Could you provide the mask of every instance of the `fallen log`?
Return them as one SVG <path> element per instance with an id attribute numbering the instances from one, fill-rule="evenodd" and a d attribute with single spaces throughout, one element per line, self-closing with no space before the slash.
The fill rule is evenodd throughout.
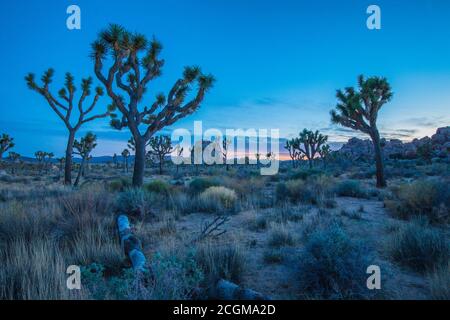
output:
<path id="1" fill-rule="evenodd" d="M 141 243 L 137 237 L 132 233 L 131 226 L 128 217 L 124 214 L 122 214 L 117 217 L 117 224 L 121 246 L 124 251 L 125 255 L 130 259 L 132 266 L 135 271 L 146 271 L 146 260 L 145 256 L 142 251 L 142 247 Z"/>
<path id="2" fill-rule="evenodd" d="M 250 289 L 243 288 L 234 283 L 228 281 L 223 279 L 221 279 L 216 282 L 215 288 L 210 289 L 209 296 L 210 299 L 227 300 L 271 300 L 270 297 Z"/>

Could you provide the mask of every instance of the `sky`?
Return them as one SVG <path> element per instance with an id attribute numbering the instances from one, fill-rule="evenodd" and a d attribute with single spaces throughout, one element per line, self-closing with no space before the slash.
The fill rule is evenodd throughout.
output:
<path id="1" fill-rule="evenodd" d="M 60 157 L 64 152 L 67 132 L 63 124 L 41 96 L 28 89 L 23 78 L 30 71 L 38 76 L 50 66 L 57 72 L 51 87 L 55 94 L 62 87 L 65 72 L 71 71 L 77 80 L 93 74 L 93 63 L 89 56 L 90 46 L 99 32 L 110 23 L 118 23 L 130 29 L 158 39 L 165 45 L 161 56 L 166 60 L 162 77 L 149 85 L 148 105 L 156 92 L 167 92 L 187 65 L 200 65 L 203 71 L 213 73 L 217 80 L 215 86 L 207 95 L 199 111 L 163 131 L 168 134 L 175 128 L 193 129 L 194 121 L 203 120 L 203 128 L 234 129 L 279 129 L 282 138 L 293 138 L 304 128 L 321 130 L 333 142 L 342 142 L 358 133 L 331 124 L 329 112 L 336 104 L 335 94 L 337 89 L 355 85 L 358 74 L 387 77 L 394 91 L 394 99 L 381 109 L 378 122 L 382 137 L 406 140 L 434 134 L 437 127 L 450 125 L 450 0 L 408 0 L 344 0 L 340 1 L 272 0 L 130 0 L 126 1 L 106 0 L 10 0 L 0 2 L 0 71 L 0 133 L 8 133 L 16 139 L 15 152 L 31 157 L 37 150 L 49 151 Z M 120 154 L 131 134 L 125 129 L 120 132 L 110 128 L 106 118 L 87 124 L 79 133 L 78 138 L 90 129 L 98 135 L 99 142 L 93 156 Z M 67 6 L 77 4 L 81 10 L 81 30 L 69 30 L 66 26 Z M 366 8 L 375 3 L 381 8 L 381 30 L 368 30 Z M 96 112 L 103 112 L 110 101 L 105 95 L 98 103 Z"/>

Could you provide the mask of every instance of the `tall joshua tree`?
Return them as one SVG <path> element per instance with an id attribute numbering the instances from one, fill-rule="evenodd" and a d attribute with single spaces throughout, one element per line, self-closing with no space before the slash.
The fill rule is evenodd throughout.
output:
<path id="1" fill-rule="evenodd" d="M 74 185 L 74 186 L 78 186 L 81 176 L 85 168 L 87 162 L 89 158 L 92 151 L 97 145 L 96 141 L 97 139 L 96 135 L 91 132 L 88 132 L 85 136 L 80 139 L 80 141 L 75 140 L 74 143 L 74 150 L 75 148 L 74 154 L 81 156 L 82 160 Z"/>
<path id="2" fill-rule="evenodd" d="M 11 137 L 7 134 L 2 134 L 0 137 L 0 160 L 1 162 L 4 153 L 15 146 L 14 141 L 13 143 L 14 138 Z"/>
<path id="3" fill-rule="evenodd" d="M 305 156 L 308 160 L 310 169 L 312 168 L 314 159 L 319 152 L 321 148 L 328 140 L 328 136 L 320 134 L 317 129 L 315 132 L 305 129 L 299 134 L 298 143 L 298 148 Z"/>
<path id="4" fill-rule="evenodd" d="M 98 38 L 92 45 L 93 50 L 92 57 L 95 62 L 95 74 L 105 87 L 108 95 L 112 99 L 111 112 L 118 110 L 121 114 L 120 118 L 116 113 L 112 114 L 111 126 L 119 130 L 128 126 L 136 145 L 133 178 L 133 186 L 142 186 L 145 167 L 145 145 L 154 134 L 163 128 L 172 124 L 197 110 L 204 98 L 205 94 L 213 85 L 215 78 L 211 75 L 204 75 L 198 67 L 186 67 L 182 77 L 177 80 L 167 95 L 158 94 L 153 102 L 146 107 L 142 108 L 145 93 L 149 82 L 160 76 L 164 61 L 158 57 L 163 46 L 155 39 L 148 41 L 144 35 L 127 31 L 121 26 L 113 24 L 99 34 Z M 197 83 L 196 92 L 192 99 L 185 103 L 188 94 L 194 87 Z M 103 73 L 104 65 L 107 60 L 111 60 L 107 71 Z"/>
<path id="5" fill-rule="evenodd" d="M 42 84 L 40 87 L 35 81 L 35 75 L 30 73 L 25 77 L 28 87 L 43 96 L 52 109 L 64 123 L 69 133 L 65 155 L 65 174 L 64 183 L 70 186 L 72 182 L 71 175 L 73 146 L 76 133 L 80 128 L 84 124 L 99 118 L 103 118 L 108 116 L 110 112 L 94 115 L 90 115 L 95 107 L 100 97 L 104 93 L 101 87 L 95 88 L 95 95 L 90 105 L 85 109 L 83 105 L 87 97 L 91 95 L 92 78 L 90 77 L 81 80 L 81 95 L 77 103 L 74 100 L 76 88 L 74 82 L 74 78 L 70 73 L 66 73 L 64 87 L 58 91 L 58 99 L 49 91 L 49 86 L 53 79 L 54 69 L 48 69 L 41 78 Z M 72 112 L 76 103 L 78 110 L 78 117 L 75 121 L 71 121 Z"/>
<path id="6" fill-rule="evenodd" d="M 149 139 L 151 149 L 149 152 L 153 155 L 157 157 L 159 162 L 159 173 L 162 174 L 163 170 L 162 171 L 165 156 L 171 153 L 173 150 L 170 136 L 160 135 L 162 136 L 156 136 Z"/>
<path id="7" fill-rule="evenodd" d="M 380 188 L 386 187 L 386 181 L 384 173 L 384 166 L 379 132 L 377 126 L 378 113 L 383 105 L 391 100 L 393 95 L 390 85 L 385 77 L 373 77 L 365 78 L 361 74 L 358 78 L 358 90 L 352 87 L 348 87 L 343 90 L 338 90 L 336 95 L 338 100 L 335 110 L 331 110 L 331 118 L 332 122 L 364 133 L 370 136 L 374 147 L 376 166 L 376 185 Z"/>

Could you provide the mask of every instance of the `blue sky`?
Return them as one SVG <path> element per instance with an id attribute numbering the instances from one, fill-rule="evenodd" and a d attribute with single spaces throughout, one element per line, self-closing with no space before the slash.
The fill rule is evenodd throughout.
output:
<path id="1" fill-rule="evenodd" d="M 436 127 L 450 124 L 450 2 L 445 0 L 387 1 L 346 0 L 342 1 L 224 0 L 168 0 L 163 1 L 141 0 L 117 1 L 95 0 L 28 0 L 10 1 L 0 3 L 0 38 L 2 45 L 0 64 L 0 133 L 6 132 L 16 138 L 16 152 L 29 156 L 39 149 L 53 152 L 59 156 L 64 150 L 66 132 L 63 125 L 41 97 L 27 88 L 23 79 L 26 73 L 33 72 L 39 75 L 49 66 L 57 70 L 53 87 L 55 91 L 61 88 L 65 71 L 71 71 L 78 80 L 93 73 L 93 65 L 89 57 L 90 45 L 99 31 L 111 23 L 119 23 L 134 31 L 157 37 L 165 45 L 162 54 L 166 61 L 163 76 L 149 87 L 149 102 L 155 92 L 166 92 L 181 73 L 183 66 L 197 64 L 217 77 L 216 86 L 208 95 L 199 111 L 174 126 L 192 129 L 194 120 L 202 120 L 204 128 L 279 128 L 282 137 L 292 137 L 304 128 L 319 129 L 329 135 L 331 141 L 343 141 L 355 133 L 330 125 L 329 112 L 335 104 L 335 89 L 355 85 L 357 74 L 387 76 L 395 93 L 393 101 L 384 107 L 379 116 L 379 127 L 384 136 L 408 140 L 433 133 Z M 94 155 L 118 154 L 126 145 L 129 131 L 118 132 L 108 127 L 108 120 L 100 120 L 86 126 L 80 135 L 87 130 L 96 131 L 100 141 Z M 366 8 L 371 4 L 380 5 L 382 14 L 382 30 L 373 31 L 366 29 Z M 72 3 L 81 7 L 82 30 L 69 31 L 66 27 L 66 9 Z M 109 102 L 105 96 L 97 106 L 101 112 Z"/>

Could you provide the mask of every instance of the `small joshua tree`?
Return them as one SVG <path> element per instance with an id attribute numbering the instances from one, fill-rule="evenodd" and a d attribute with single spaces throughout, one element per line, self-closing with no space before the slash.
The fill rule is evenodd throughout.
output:
<path id="1" fill-rule="evenodd" d="M 376 170 L 377 187 L 381 188 L 386 187 L 386 181 L 384 173 L 384 165 L 379 132 L 377 126 L 378 113 L 383 105 L 391 100 L 393 95 L 390 85 L 386 78 L 378 77 L 370 77 L 365 79 L 362 75 L 358 77 L 358 89 L 351 87 L 345 88 L 344 91 L 338 90 L 336 95 L 339 103 L 336 105 L 336 109 L 331 111 L 331 118 L 332 122 L 364 133 L 370 136 L 374 147 Z"/>
<path id="2" fill-rule="evenodd" d="M 323 162 L 324 167 L 325 166 L 331 154 L 331 149 L 329 145 L 327 144 L 323 145 L 318 151 Z"/>
<path id="3" fill-rule="evenodd" d="M 74 186 L 78 186 L 82 174 L 85 169 L 86 164 L 89 158 L 92 151 L 97 145 L 96 141 L 97 139 L 96 135 L 89 131 L 84 137 L 82 137 L 80 141 L 74 140 L 74 154 L 81 156 L 81 164 L 75 181 Z"/>
<path id="4" fill-rule="evenodd" d="M 40 172 L 42 171 L 42 167 L 46 157 L 47 153 L 43 151 L 38 151 L 34 154 L 38 163 L 39 171 Z"/>
<path id="5" fill-rule="evenodd" d="M 124 149 L 121 154 L 124 159 L 124 171 L 127 172 L 128 172 L 128 158 L 130 155 L 130 153 L 128 149 Z"/>
<path id="6" fill-rule="evenodd" d="M 299 134 L 298 143 L 298 148 L 301 153 L 306 157 L 309 163 L 309 167 L 312 168 L 314 159 L 317 154 L 318 154 L 320 149 L 322 145 L 326 143 L 328 136 L 320 134 L 317 129 L 315 132 L 305 129 Z"/>
<path id="7" fill-rule="evenodd" d="M 151 149 L 149 153 L 157 157 L 159 162 L 159 173 L 162 174 L 163 170 L 162 171 L 165 156 L 171 153 L 173 150 L 171 143 L 171 139 L 170 136 L 160 135 L 162 136 L 157 136 L 150 138 L 149 143 Z"/>
<path id="8" fill-rule="evenodd" d="M 0 161 L 1 161 L 5 152 L 11 149 L 15 146 L 14 141 L 13 143 L 14 138 L 11 137 L 7 134 L 2 134 L 0 137 Z"/>
<path id="9" fill-rule="evenodd" d="M 226 165 L 226 171 L 229 171 L 229 164 L 227 163 L 228 153 L 228 149 L 231 144 L 231 141 L 225 138 L 222 142 L 222 152 L 224 164 Z"/>
<path id="10" fill-rule="evenodd" d="M 148 41 L 144 35 L 130 32 L 118 25 L 113 24 L 106 30 L 101 32 L 97 40 L 92 45 L 93 50 L 92 54 L 95 64 L 95 74 L 105 87 L 108 95 L 113 101 L 110 111 L 118 110 L 120 114 L 112 113 L 111 125 L 119 130 L 127 126 L 132 134 L 136 145 L 133 178 L 133 186 L 137 187 L 142 186 L 145 168 L 146 153 L 145 148 L 146 144 L 155 133 L 197 110 L 204 98 L 205 94 L 213 85 L 215 78 L 211 75 L 204 75 L 198 67 L 186 67 L 182 77 L 177 80 L 167 95 L 158 94 L 155 100 L 147 107 L 139 109 L 139 106 L 143 104 L 144 96 L 149 82 L 160 76 L 164 61 L 159 57 L 162 47 L 157 40 Z M 194 97 L 188 102 L 184 102 L 196 83 L 197 87 Z M 107 71 L 102 71 L 107 60 L 112 60 Z"/>
<path id="11" fill-rule="evenodd" d="M 74 82 L 74 78 L 70 73 L 66 73 L 64 87 L 58 91 L 58 99 L 49 91 L 49 86 L 53 79 L 54 69 L 48 69 L 41 78 L 43 86 L 39 86 L 35 81 L 35 75 L 30 73 L 25 77 L 28 87 L 43 96 L 52 109 L 64 123 L 69 133 L 65 155 L 65 175 L 64 182 L 67 186 L 72 184 L 71 174 L 72 168 L 72 160 L 73 146 L 76 134 L 82 125 L 95 119 L 107 117 L 110 114 L 107 112 L 102 114 L 92 115 L 91 114 L 99 99 L 103 94 L 103 90 L 100 86 L 95 89 L 95 95 L 91 104 L 86 108 L 82 108 L 86 98 L 91 94 L 92 80 L 91 76 L 81 80 L 81 86 L 82 92 L 77 104 L 74 100 L 74 96 L 76 89 Z M 78 117 L 75 122 L 71 120 L 75 103 L 78 109 Z"/>
<path id="12" fill-rule="evenodd" d="M 174 149 L 176 157 L 180 159 L 182 158 L 184 149 L 184 148 L 180 146 L 182 145 L 177 144 L 179 145 L 176 145 Z M 179 168 L 180 164 L 177 164 L 176 167 L 176 173 L 180 172 L 179 171 Z"/>
<path id="13" fill-rule="evenodd" d="M 298 160 L 300 152 L 299 149 L 299 142 L 298 138 L 292 138 L 294 139 L 287 140 L 285 145 L 285 149 L 287 149 L 289 153 L 289 155 L 292 160 L 292 165 L 294 169 L 296 166 L 296 161 Z"/>
<path id="14" fill-rule="evenodd" d="M 9 152 L 8 157 L 11 162 L 11 173 L 14 174 L 15 174 L 15 169 L 17 161 L 21 158 L 21 155 L 15 152 Z"/>
<path id="15" fill-rule="evenodd" d="M 112 158 L 113 162 L 113 163 L 117 169 L 118 165 L 117 155 L 115 152 Z"/>

